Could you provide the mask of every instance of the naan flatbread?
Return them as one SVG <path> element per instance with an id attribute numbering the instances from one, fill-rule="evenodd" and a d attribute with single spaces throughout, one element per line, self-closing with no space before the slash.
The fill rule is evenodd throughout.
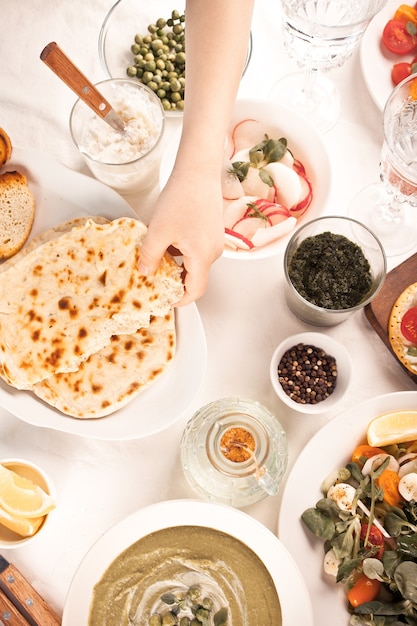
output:
<path id="1" fill-rule="evenodd" d="M 30 389 L 36 384 L 56 374 L 74 372 L 91 356 L 109 345 L 112 335 L 134 334 L 138 329 L 149 327 L 151 316 L 164 317 L 183 294 L 181 269 L 169 255 L 165 256 L 154 276 L 144 277 L 138 270 L 140 247 L 146 232 L 146 227 L 136 219 L 126 217 L 99 225 L 91 219 L 76 227 L 25 252 L 16 262 L 0 273 L 0 375 L 11 385 L 19 389 Z"/>
<path id="2" fill-rule="evenodd" d="M 402 364 L 410 371 L 414 374 L 417 374 L 417 357 L 409 354 L 409 349 L 411 345 L 402 334 L 401 329 L 401 322 L 404 315 L 408 309 L 417 306 L 417 283 L 414 283 L 404 290 L 393 305 L 390 315 L 388 325 L 388 336 L 392 349 Z"/>
<path id="3" fill-rule="evenodd" d="M 155 382 L 171 364 L 175 354 L 176 340 L 174 311 L 163 317 L 151 317 L 149 328 L 139 329 L 136 333 L 128 335 L 113 336 L 109 345 L 91 356 L 82 364 L 77 372 L 57 374 L 33 386 L 33 391 L 37 396 L 63 413 L 78 418 L 98 418 L 111 414 L 125 405 Z"/>

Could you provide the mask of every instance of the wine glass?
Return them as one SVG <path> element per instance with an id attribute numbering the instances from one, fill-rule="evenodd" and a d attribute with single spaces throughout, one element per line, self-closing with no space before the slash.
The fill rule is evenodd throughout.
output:
<path id="1" fill-rule="evenodd" d="M 270 94 L 271 99 L 288 105 L 307 117 L 320 132 L 325 132 L 331 128 L 337 120 L 340 112 L 340 96 L 337 88 L 331 80 L 325 76 L 323 72 L 342 65 L 352 54 L 371 20 L 386 4 L 387 0 L 281 0 L 284 44 L 290 57 L 294 58 L 303 71 L 289 74 L 281 78 L 273 87 Z"/>
<path id="2" fill-rule="evenodd" d="M 383 133 L 384 137 L 380 162 L 380 182 L 369 185 L 355 196 L 349 208 L 349 214 L 368 226 L 380 240 L 388 257 L 407 252 L 417 245 L 417 116 L 417 75 L 411 75 L 394 88 L 385 105 L 383 113 Z"/>

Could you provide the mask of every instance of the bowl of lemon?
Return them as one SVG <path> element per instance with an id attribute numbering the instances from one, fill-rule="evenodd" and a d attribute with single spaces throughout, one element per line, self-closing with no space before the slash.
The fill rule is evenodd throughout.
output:
<path id="1" fill-rule="evenodd" d="M 41 468 L 31 462 L 16 458 L 0 460 L 0 548 L 10 548 L 19 547 L 34 538 L 44 529 L 50 514 L 56 508 L 56 497 L 54 485 L 51 480 Z"/>

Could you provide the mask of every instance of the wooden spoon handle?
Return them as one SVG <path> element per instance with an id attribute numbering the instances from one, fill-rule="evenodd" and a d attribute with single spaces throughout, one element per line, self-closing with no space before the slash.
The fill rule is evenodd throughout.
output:
<path id="1" fill-rule="evenodd" d="M 69 87 L 99 116 L 103 119 L 113 109 L 108 102 L 89 80 L 83 74 L 73 63 L 55 42 L 51 42 L 42 51 L 40 57 L 43 62 Z"/>

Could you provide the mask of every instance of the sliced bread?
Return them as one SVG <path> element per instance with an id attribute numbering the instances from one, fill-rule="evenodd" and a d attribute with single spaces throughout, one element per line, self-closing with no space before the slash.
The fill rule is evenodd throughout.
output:
<path id="1" fill-rule="evenodd" d="M 11 141 L 8 135 L 4 129 L 0 128 L 0 166 L 4 165 L 10 160 L 12 152 L 12 146 Z"/>
<path id="2" fill-rule="evenodd" d="M 9 258 L 22 248 L 29 236 L 34 219 L 35 203 L 34 197 L 28 186 L 26 177 L 21 173 L 17 171 L 9 171 L 0 175 L 0 260 Z"/>

